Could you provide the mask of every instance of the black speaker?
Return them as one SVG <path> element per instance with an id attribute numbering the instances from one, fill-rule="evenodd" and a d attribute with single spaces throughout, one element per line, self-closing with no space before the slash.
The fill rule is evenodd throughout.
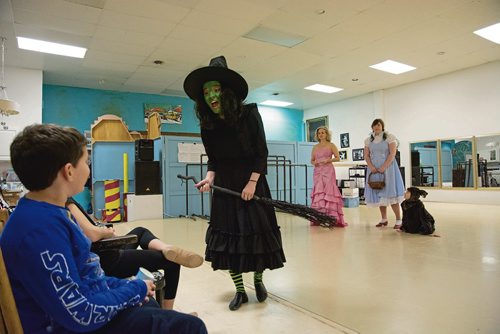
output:
<path id="1" fill-rule="evenodd" d="M 135 161 L 153 161 L 154 157 L 154 144 L 152 139 L 140 139 L 135 141 Z"/>
<path id="2" fill-rule="evenodd" d="M 420 155 L 419 151 L 411 151 L 411 166 L 414 167 L 419 167 L 420 165 Z"/>
<path id="3" fill-rule="evenodd" d="M 135 195 L 142 195 L 161 194 L 161 186 L 160 161 L 135 161 Z"/>
<path id="4" fill-rule="evenodd" d="M 404 187 L 405 185 L 405 167 L 399 167 L 400 172 L 402 177 Z"/>
<path id="5" fill-rule="evenodd" d="M 398 167 L 402 166 L 401 165 L 400 158 L 400 152 L 398 149 L 395 156 L 395 159 L 397 163 Z"/>

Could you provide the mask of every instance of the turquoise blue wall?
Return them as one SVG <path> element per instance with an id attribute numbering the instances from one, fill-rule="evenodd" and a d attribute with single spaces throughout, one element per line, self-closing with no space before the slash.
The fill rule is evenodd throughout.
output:
<path id="1" fill-rule="evenodd" d="M 112 114 L 121 117 L 131 131 L 146 131 L 143 114 L 143 103 L 160 103 L 172 105 L 181 105 L 183 109 L 183 119 L 182 124 L 162 124 L 161 131 L 166 132 L 199 133 L 198 121 L 193 110 L 193 102 L 187 98 L 148 94 L 110 91 L 50 85 L 43 85 L 43 100 L 42 123 L 54 123 L 66 126 L 72 126 L 82 131 L 89 130 L 92 123 L 100 116 L 104 114 Z M 268 140 L 304 141 L 303 111 L 298 109 L 278 108 L 259 106 Z"/>

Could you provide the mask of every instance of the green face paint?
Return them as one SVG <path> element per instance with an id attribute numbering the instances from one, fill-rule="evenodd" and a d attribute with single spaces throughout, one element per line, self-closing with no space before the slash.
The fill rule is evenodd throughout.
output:
<path id="1" fill-rule="evenodd" d="M 221 114 L 221 105 L 220 101 L 221 91 L 221 84 L 217 81 L 208 81 L 203 86 L 203 93 L 205 101 L 212 111 L 213 113 L 217 114 Z"/>

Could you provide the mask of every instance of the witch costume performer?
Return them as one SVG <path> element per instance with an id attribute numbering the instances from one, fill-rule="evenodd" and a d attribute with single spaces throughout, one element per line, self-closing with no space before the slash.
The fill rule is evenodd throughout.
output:
<path id="1" fill-rule="evenodd" d="M 266 179 L 268 150 L 262 120 L 256 104 L 247 104 L 243 102 L 248 93 L 248 86 L 244 78 L 236 72 L 228 68 L 224 57 L 220 56 L 211 60 L 209 66 L 194 70 L 184 80 L 184 90 L 195 103 L 195 111 L 200 122 L 201 136 L 208 158 L 206 178 L 195 185 L 202 192 L 210 190 L 211 184 L 241 193 L 241 197 L 237 197 L 217 191 L 213 193 L 209 226 L 206 233 L 206 248 L 205 259 L 210 262 L 214 270 L 228 270 L 236 287 L 236 293 L 229 305 L 229 310 L 238 310 L 243 303 L 249 302 L 243 284 L 242 273 L 254 271 L 254 283 L 258 301 L 263 302 L 267 297 L 267 292 L 262 279 L 264 270 L 283 267 L 285 261 L 280 232 L 273 207 L 251 199 L 254 195 L 271 198 L 270 190 Z"/>
<path id="2" fill-rule="evenodd" d="M 427 196 L 427 192 L 416 187 L 409 187 L 405 195 L 405 201 L 403 201 L 401 205 L 403 212 L 401 231 L 409 233 L 417 234 L 430 235 L 434 233 L 435 229 L 435 221 L 433 217 L 426 209 L 423 202 L 420 200 L 420 196 L 425 197 Z"/>

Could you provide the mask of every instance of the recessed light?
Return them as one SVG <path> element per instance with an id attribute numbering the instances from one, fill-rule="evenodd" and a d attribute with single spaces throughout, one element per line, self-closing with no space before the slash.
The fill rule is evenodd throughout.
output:
<path id="1" fill-rule="evenodd" d="M 21 49 L 59 55 L 72 57 L 79 58 L 84 58 L 86 53 L 87 49 L 85 48 L 63 44 L 28 38 L 22 37 L 17 37 L 18 43 L 18 47 Z"/>
<path id="2" fill-rule="evenodd" d="M 391 60 L 386 60 L 386 61 L 376 64 L 369 66 L 369 67 L 382 71 L 388 72 L 394 74 L 399 74 L 414 70 L 417 68 L 415 67 L 401 63 Z"/>
<path id="3" fill-rule="evenodd" d="M 479 35 L 479 36 L 498 44 L 500 44 L 500 23 L 498 23 L 493 25 L 474 31 L 474 34 Z"/>
<path id="4" fill-rule="evenodd" d="M 310 86 L 304 88 L 304 89 L 316 91 L 325 93 L 329 93 L 329 94 L 344 90 L 341 88 L 339 88 L 331 86 L 319 84 L 315 84 Z"/>
<path id="5" fill-rule="evenodd" d="M 284 107 L 294 104 L 292 103 L 283 101 L 271 100 L 267 100 L 260 103 L 262 105 L 274 106 L 279 107 Z"/>
<path id="6" fill-rule="evenodd" d="M 259 26 L 246 33 L 243 37 L 259 41 L 287 47 L 291 48 L 292 47 L 301 43 L 308 39 L 307 37 L 277 30 L 263 26 Z"/>
<path id="7" fill-rule="evenodd" d="M 322 9 L 318 9 L 314 12 L 318 15 L 321 15 L 326 13 L 326 10 Z"/>

